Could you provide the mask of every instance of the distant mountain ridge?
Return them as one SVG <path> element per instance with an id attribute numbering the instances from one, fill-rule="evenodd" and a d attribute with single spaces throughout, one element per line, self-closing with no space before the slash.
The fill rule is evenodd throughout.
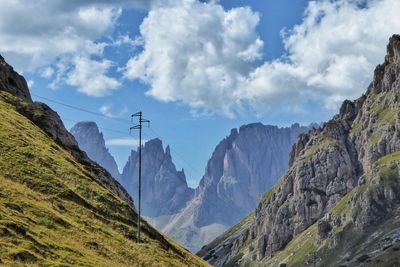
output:
<path id="1" fill-rule="evenodd" d="M 184 171 L 177 171 L 172 159 L 169 145 L 164 149 L 161 140 L 156 138 L 148 141 L 142 147 L 142 213 L 151 224 L 194 251 L 211 240 L 245 216 L 255 207 L 264 191 L 273 185 L 286 168 L 289 160 L 289 152 L 292 145 L 299 134 L 305 132 L 310 128 L 294 124 L 290 127 L 280 128 L 276 126 L 264 125 L 258 122 L 242 126 L 238 129 L 232 129 L 230 135 L 219 143 L 208 163 L 205 174 L 196 190 L 188 187 Z M 77 135 L 77 139 L 80 145 L 93 159 L 97 158 L 99 162 L 109 154 L 104 145 L 104 140 L 94 123 L 83 122 L 74 127 L 71 131 Z M 119 178 L 120 182 L 137 203 L 138 177 L 138 152 L 133 150 Z M 101 154 L 93 156 L 93 152 Z"/>
<path id="2" fill-rule="evenodd" d="M 102 134 L 99 130 L 98 125 L 94 122 L 87 121 L 83 122 L 78 122 L 72 127 L 70 131 L 77 141 L 80 148 L 87 153 L 89 157 L 107 170 L 115 179 L 119 180 L 120 176 L 119 170 L 117 165 L 113 157 L 109 152 L 105 145 L 105 141 Z"/>
<path id="3" fill-rule="evenodd" d="M 251 212 L 256 206 L 265 190 L 272 186 L 286 169 L 289 161 L 289 151 L 299 134 L 306 132 L 310 128 L 294 124 L 290 127 L 280 128 L 276 126 L 264 125 L 259 122 L 242 126 L 238 129 L 232 129 L 230 135 L 221 141 L 216 147 L 207 165 L 204 175 L 196 189 L 194 197 L 181 212 L 171 218 L 161 228 L 164 232 L 191 250 L 196 251 Z"/>
<path id="4" fill-rule="evenodd" d="M 175 214 L 181 210 L 192 197 L 194 193 L 194 189 L 190 188 L 187 183 L 184 170 L 178 171 L 172 160 L 169 146 L 165 147 L 165 152 L 163 146 L 161 139 L 156 138 L 148 141 L 142 146 L 142 214 L 147 217 L 154 218 L 161 216 Z M 133 150 L 122 172 L 120 181 L 123 185 L 137 202 L 138 186 L 138 152 Z"/>

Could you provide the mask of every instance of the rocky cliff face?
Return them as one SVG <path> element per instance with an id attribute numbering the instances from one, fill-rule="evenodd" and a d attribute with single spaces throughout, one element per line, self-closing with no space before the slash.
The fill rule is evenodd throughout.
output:
<path id="1" fill-rule="evenodd" d="M 28 102 L 32 102 L 31 96 L 25 78 L 14 71 L 12 67 L 5 62 L 4 58 L 0 54 L 0 86 L 1 90 L 11 93 L 11 94 L 19 97 L 24 100 Z"/>
<path id="2" fill-rule="evenodd" d="M 142 149 L 142 214 L 155 220 L 160 216 L 166 216 L 174 214 L 184 207 L 187 202 L 193 197 L 194 190 L 188 187 L 185 175 L 183 170 L 177 171 L 171 157 L 169 145 L 164 151 L 161 139 L 153 139 L 146 142 Z M 124 168 L 121 177 L 121 181 L 124 186 L 137 202 L 138 178 L 138 152 L 132 151 L 127 163 Z M 153 223 L 157 226 L 157 222 Z"/>
<path id="3" fill-rule="evenodd" d="M 266 193 L 256 209 L 254 218 L 248 223 L 241 225 L 231 234 L 223 237 L 201 251 L 201 255 L 217 266 L 221 266 L 233 264 L 242 265 L 252 262 L 273 266 L 283 262 L 293 266 L 307 266 L 315 263 L 319 266 L 356 266 L 368 260 L 372 266 L 390 266 L 399 245 L 400 224 L 398 220 L 400 197 L 399 153 L 400 147 L 400 35 L 395 35 L 390 39 L 384 64 L 376 67 L 373 80 L 365 95 L 354 101 L 345 101 L 342 106 L 338 115 L 321 127 L 299 137 L 290 154 L 289 168 L 275 186 Z"/>
<path id="4" fill-rule="evenodd" d="M 108 171 L 114 178 L 118 180 L 120 175 L 117 165 L 114 159 L 107 149 L 105 145 L 105 141 L 102 134 L 99 130 L 95 122 L 79 122 L 72 127 L 70 131 L 77 141 L 80 148 L 87 153 L 88 156 L 97 163 Z"/>
<path id="5" fill-rule="evenodd" d="M 96 180 L 111 190 L 120 197 L 133 206 L 132 199 L 124 188 L 106 171 L 96 163 L 89 159 L 85 152 L 80 149 L 74 137 L 66 130 L 64 125 L 57 113 L 44 103 L 36 102 L 32 102 L 31 96 L 25 80 L 22 76 L 15 72 L 12 67 L 5 62 L 4 58 L 0 56 L 0 92 L 4 91 L 12 95 L 4 95 L 4 98 L 11 104 L 16 107 L 17 111 L 29 119 L 40 128 L 59 145 L 71 153 L 80 163 L 86 167 L 89 172 L 93 173 Z"/>
<path id="6" fill-rule="evenodd" d="M 197 189 L 194 197 L 181 213 L 177 215 L 164 227 L 164 231 L 193 251 L 197 251 L 202 246 L 247 215 L 255 208 L 265 190 L 273 185 L 287 167 L 289 150 L 300 133 L 305 132 L 308 128 L 295 124 L 288 128 L 282 128 L 256 123 L 242 126 L 238 129 L 233 129 L 228 137 L 221 141 L 217 146 L 207 165 L 205 173 Z"/>

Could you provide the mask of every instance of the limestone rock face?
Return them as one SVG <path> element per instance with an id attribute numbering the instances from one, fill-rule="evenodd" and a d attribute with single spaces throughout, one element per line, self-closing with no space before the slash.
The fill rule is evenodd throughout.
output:
<path id="1" fill-rule="evenodd" d="M 219 223 L 227 225 L 232 225 L 252 211 L 259 201 L 261 196 L 265 190 L 275 184 L 277 180 L 287 167 L 288 157 L 288 151 L 299 134 L 306 131 L 308 127 L 300 127 L 297 123 L 289 128 L 279 128 L 275 126 L 263 125 L 259 123 L 241 126 L 238 133 L 237 129 L 232 130 L 230 136 L 224 140 L 218 145 L 209 162 L 206 168 L 206 172 L 196 191 L 196 198 L 201 200 L 201 204 L 195 215 L 194 221 L 196 225 L 201 226 L 207 225 L 213 223 Z M 213 206 L 207 203 L 215 203 Z"/>
<path id="2" fill-rule="evenodd" d="M 400 202 L 399 187 L 400 135 L 400 35 L 394 35 L 390 40 L 387 50 L 387 55 L 383 64 L 376 67 L 373 80 L 365 95 L 354 101 L 345 101 L 340 109 L 339 114 L 319 128 L 310 130 L 307 134 L 300 135 L 290 154 L 289 168 L 272 190 L 268 191 L 256 208 L 253 222 L 237 231 L 234 238 L 226 238 L 204 250 L 201 254 L 216 266 L 224 266 L 231 260 L 240 265 L 250 262 L 264 262 L 268 265 L 277 263 L 273 257 L 279 250 L 286 251 L 306 232 L 312 237 L 313 230 L 317 238 L 308 251 L 302 251 L 303 262 L 301 262 L 295 251 L 286 258 L 294 262 L 289 262 L 289 266 L 305 266 L 307 255 L 313 251 L 317 253 L 325 253 L 320 258 L 322 266 L 338 266 L 364 250 L 369 251 L 367 256 L 359 255 L 360 260 L 374 257 L 378 259 L 384 251 L 380 249 L 374 251 L 372 239 L 377 243 L 392 238 L 394 233 L 386 229 L 400 228 L 398 221 L 381 228 L 377 227 L 395 216 Z M 231 251 L 222 255 L 217 253 L 225 246 L 231 246 Z M 375 231 L 374 238 L 363 238 Z M 346 262 L 345 266 L 357 266 Z M 386 234 L 385 239 L 378 239 Z"/>
<path id="3" fill-rule="evenodd" d="M 299 134 L 307 131 L 309 127 L 302 127 L 297 124 L 284 128 L 257 123 L 242 126 L 238 129 L 232 129 L 230 135 L 220 142 L 216 147 L 208 163 L 203 177 L 190 203 L 164 227 L 164 231 L 193 251 L 197 251 L 204 245 L 252 211 L 256 206 L 265 190 L 272 186 L 287 168 L 289 151 Z"/>
<path id="4" fill-rule="evenodd" d="M 153 139 L 146 142 L 142 149 L 142 214 L 147 217 L 154 218 L 161 216 L 165 216 L 174 214 L 184 207 L 187 202 L 193 197 L 194 190 L 188 187 L 184 171 L 185 170 L 177 171 L 171 157 L 169 145 L 164 151 L 161 139 Z M 138 190 L 138 152 L 133 150 L 123 170 L 121 177 L 121 182 L 137 202 Z"/>
<path id="5" fill-rule="evenodd" d="M 72 127 L 70 131 L 73 135 L 78 143 L 79 147 L 86 152 L 89 157 L 96 162 L 101 166 L 107 170 L 114 178 L 118 180 L 120 175 L 117 164 L 112 156 L 109 152 L 105 145 L 105 141 L 102 134 L 99 130 L 97 124 L 94 122 L 79 122 Z"/>

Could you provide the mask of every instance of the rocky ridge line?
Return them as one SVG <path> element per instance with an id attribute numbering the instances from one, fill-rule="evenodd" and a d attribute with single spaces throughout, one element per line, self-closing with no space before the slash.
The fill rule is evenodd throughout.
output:
<path id="1" fill-rule="evenodd" d="M 347 250 L 339 253 L 341 239 L 353 244 L 363 244 L 363 235 L 371 231 L 385 219 L 389 219 L 396 215 L 396 208 L 400 201 L 398 180 L 399 174 L 398 159 L 396 152 L 400 151 L 400 35 L 395 35 L 390 38 L 384 63 L 375 68 L 373 81 L 365 94 L 355 101 L 345 101 L 341 107 L 339 114 L 321 127 L 299 137 L 290 154 L 289 168 L 274 188 L 268 191 L 256 209 L 254 219 L 237 230 L 234 235 L 228 236 L 209 247 L 204 248 L 199 254 L 216 266 L 231 264 L 243 265 L 250 262 L 263 262 L 272 263 L 274 259 L 279 257 L 279 252 L 288 249 L 307 232 L 311 235 L 315 231 L 319 239 L 310 244 L 310 248 L 319 246 L 336 255 L 336 259 L 332 259 L 330 254 L 321 255 L 321 262 L 331 260 L 337 262 L 349 260 L 347 255 L 355 253 L 353 248 L 344 246 Z M 354 233 L 354 238 L 346 239 L 348 233 Z M 303 266 L 299 262 L 293 266 Z M 320 266 L 331 266 L 326 263 Z"/>

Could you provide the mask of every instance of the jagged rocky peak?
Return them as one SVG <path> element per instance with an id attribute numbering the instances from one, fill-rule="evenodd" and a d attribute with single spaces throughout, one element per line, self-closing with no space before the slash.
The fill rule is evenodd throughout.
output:
<path id="1" fill-rule="evenodd" d="M 272 186 L 287 167 L 288 159 L 287 155 L 290 148 L 297 136 L 308 129 L 297 124 L 287 128 L 280 128 L 276 126 L 266 125 L 259 123 L 253 123 L 239 127 L 239 131 L 232 129 L 230 135 L 221 142 L 216 148 L 211 158 L 208 163 L 205 174 L 195 195 L 201 198 L 204 203 L 214 200 L 217 204 L 200 209 L 195 215 L 195 222 L 201 226 L 216 222 L 228 225 L 232 225 L 249 213 L 257 204 L 262 194 L 268 187 Z M 212 214 L 211 216 L 201 213 L 206 212 Z"/>
<path id="2" fill-rule="evenodd" d="M 400 62 L 400 35 L 393 35 L 390 40 L 387 49 L 387 55 L 385 58 L 385 59 L 389 64 L 392 63 L 399 64 Z"/>
<path id="3" fill-rule="evenodd" d="M 164 150 L 162 142 L 159 138 L 148 140 L 142 147 L 142 199 L 143 215 L 155 219 L 160 216 L 172 215 L 176 213 L 185 206 L 188 200 L 192 198 L 194 190 L 188 187 L 184 171 L 177 171 L 172 159 L 169 146 Z M 138 152 L 133 150 L 123 170 L 121 177 L 121 181 L 130 194 L 136 199 L 138 194 L 137 190 L 138 186 Z"/>
<path id="4" fill-rule="evenodd" d="M 103 135 L 99 130 L 98 126 L 95 122 L 87 121 L 79 122 L 72 127 L 70 131 L 74 136 L 77 141 L 80 148 L 87 153 L 88 156 L 107 170 L 115 179 L 119 179 L 120 175 L 117 165 L 113 157 L 109 152 L 105 145 L 105 141 Z"/>
<path id="5" fill-rule="evenodd" d="M 193 251 L 197 251 L 215 237 L 247 215 L 255 208 L 265 190 L 273 185 L 287 167 L 288 161 L 288 154 L 292 145 L 299 134 L 307 131 L 309 127 L 303 127 L 298 124 L 283 128 L 259 123 L 252 123 L 231 130 L 229 135 L 218 144 L 207 164 L 204 175 L 196 189 L 195 196 L 182 212 L 171 221 L 165 228 L 165 232 Z"/>
<path id="6" fill-rule="evenodd" d="M 391 253 L 381 249 L 382 244 L 394 245 L 400 233 L 400 224 L 397 218 L 400 200 L 400 176 L 399 172 L 400 160 L 400 63 L 399 59 L 400 45 L 400 35 L 395 35 L 390 39 L 384 63 L 376 67 L 373 80 L 365 95 L 354 101 L 345 100 L 339 113 L 319 128 L 313 128 L 306 134 L 300 135 L 291 151 L 289 168 L 272 190 L 267 191 L 255 211 L 254 219 L 237 230 L 234 235 L 223 238 L 202 252 L 214 265 L 219 266 L 234 262 L 241 265 L 254 261 L 273 266 L 284 260 L 289 266 L 304 266 L 309 264 L 310 257 L 314 252 L 319 260 L 318 266 L 356 266 L 359 259 L 379 260 L 384 253 Z M 229 252 L 223 247 L 230 247 Z"/>
<path id="7" fill-rule="evenodd" d="M 0 90 L 6 91 L 27 101 L 31 103 L 32 101 L 28 86 L 25 78 L 14 71 L 13 67 L 8 64 L 0 54 Z"/>

